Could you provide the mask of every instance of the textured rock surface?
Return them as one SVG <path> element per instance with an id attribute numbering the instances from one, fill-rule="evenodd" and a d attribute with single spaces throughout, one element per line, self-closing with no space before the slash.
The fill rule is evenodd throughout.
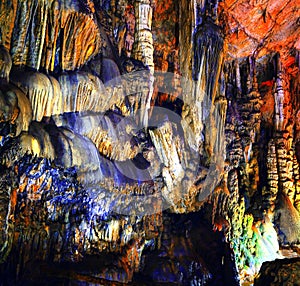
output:
<path id="1" fill-rule="evenodd" d="M 12 1 L 14 2 L 1 1 L 1 12 L 0 16 L 1 30 L 1 42 L 5 47 L 11 51 L 13 63 L 16 65 L 25 65 L 37 69 L 41 67 L 51 71 L 57 68 L 65 70 L 72 70 L 81 67 L 86 61 L 99 52 L 101 43 L 101 38 L 99 29 L 95 20 L 93 4 L 88 1 L 84 2 L 76 1 L 45 1 L 35 0 L 33 1 Z"/>
<path id="2" fill-rule="evenodd" d="M 88 1 L 2 0 L 0 4 L 0 250 L 0 278 L 2 285 L 41 283 L 47 285 L 60 284 L 109 285 L 117 283 L 140 285 L 203 285 L 238 285 L 236 269 L 242 282 L 251 280 L 263 264 L 260 276 L 255 283 L 267 283 L 268 277 L 296 279 L 289 271 L 298 267 L 298 260 L 284 260 L 262 264 L 285 255 L 280 249 L 300 242 L 300 184 L 299 169 L 300 155 L 299 4 L 294 1 L 236 1 L 114 0 Z"/>
<path id="3" fill-rule="evenodd" d="M 3 79 L 9 80 L 9 74 L 12 67 L 12 60 L 8 50 L 2 45 L 0 47 L 0 78 Z"/>
<path id="4" fill-rule="evenodd" d="M 7 137 L 12 137 L 17 136 L 23 131 L 28 131 L 28 129 L 32 119 L 32 111 L 30 103 L 28 99 L 24 93 L 13 85 L 4 83 L 1 86 L 0 96 L 1 104 L 0 108 L 1 112 L 1 136 L 3 140 Z"/>
<path id="5" fill-rule="evenodd" d="M 299 274 L 299 267 L 300 262 L 298 257 L 293 259 L 287 259 L 277 260 L 270 262 L 265 262 L 262 266 L 258 276 L 255 280 L 254 286 L 265 285 L 297 285 L 300 279 Z"/>
<path id="6" fill-rule="evenodd" d="M 229 0 L 221 3 L 228 14 L 229 24 L 229 52 L 231 56 L 241 58 L 249 55 L 255 52 L 258 56 L 263 55 L 269 52 L 280 51 L 284 53 L 294 48 L 299 49 L 299 25 L 298 21 L 299 13 L 299 4 L 292 1 L 279 1 L 275 0 L 265 1 L 235 1 Z"/>
<path id="7" fill-rule="evenodd" d="M 93 196 L 78 186 L 75 176 L 74 169 L 62 169 L 51 166 L 47 159 L 33 159 L 28 155 L 19 160 L 18 168 L 15 172 L 14 177 L 8 177 L 13 168 L 4 172 L 1 183 L 5 184 L 11 179 L 11 185 L 10 189 L 2 188 L 3 206 L 6 202 L 7 208 L 1 209 L 5 216 L 2 227 L 3 234 L 6 239 L 4 246 L 1 250 L 1 259 L 5 258 L 8 249 L 19 240 L 21 248 L 12 250 L 12 257 L 18 259 L 18 251 L 22 252 L 22 269 L 17 270 L 16 277 L 11 277 L 13 283 L 19 274 L 26 277 L 26 270 L 31 260 L 52 262 L 79 262 L 92 255 L 112 253 L 120 253 L 121 257 L 116 256 L 116 266 L 123 274 L 118 271 L 103 265 L 103 269 L 93 274 L 95 277 L 110 280 L 118 280 L 123 283 L 131 280 L 133 271 L 136 271 L 144 244 L 143 239 L 154 239 L 158 234 L 153 230 L 160 227 L 161 222 L 158 213 L 156 217 L 157 225 L 152 223 L 152 228 L 144 232 L 143 228 L 147 228 L 147 218 L 140 218 L 130 219 L 122 216 L 114 218 L 111 212 L 111 206 L 114 202 L 109 199 L 104 203 L 105 196 L 101 191 Z M 135 226 L 141 219 L 141 229 L 136 230 Z M 13 190 L 16 179 L 20 182 L 19 186 Z M 7 192 L 11 193 L 12 201 L 7 200 Z M 15 209 L 25 208 L 22 212 L 13 213 Z M 111 260 L 108 264 L 113 265 L 115 261 Z"/>

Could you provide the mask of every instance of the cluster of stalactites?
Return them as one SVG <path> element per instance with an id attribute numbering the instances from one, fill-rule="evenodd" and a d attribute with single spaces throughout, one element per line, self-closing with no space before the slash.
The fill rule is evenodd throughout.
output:
<path id="1" fill-rule="evenodd" d="M 30 1 L 15 1 L 13 5 L 6 1 L 1 1 L 0 6 L 0 42 L 11 52 L 13 64 L 22 66 L 25 65 L 35 69 L 44 68 L 50 72 L 60 67 L 63 70 L 74 70 L 82 66 L 90 59 L 100 51 L 101 42 L 100 31 L 94 15 L 94 9 L 91 1 L 82 4 L 78 1 L 40 0 L 34 0 Z"/>
<path id="2" fill-rule="evenodd" d="M 222 104 L 223 99 L 219 100 L 222 96 L 220 90 L 220 79 L 223 62 L 224 46 L 224 40 L 221 29 L 208 17 L 203 22 L 196 25 L 193 37 L 193 48 L 191 52 L 193 55 L 192 85 L 191 92 L 183 91 L 183 96 L 184 104 L 182 116 L 188 122 L 190 122 L 190 126 L 194 133 L 195 139 L 194 146 L 203 150 L 199 151 L 206 157 L 211 159 L 216 150 L 215 146 L 215 142 L 221 138 L 222 127 L 224 123 L 224 115 L 226 108 L 226 104 Z M 205 11 L 206 3 L 202 3 L 204 8 Z M 190 134 L 185 134 L 187 139 Z M 216 98 L 218 98 L 220 104 L 218 104 Z"/>
<path id="3" fill-rule="evenodd" d="M 294 137 L 294 127 L 295 119 L 292 111 L 291 100 L 292 96 L 289 91 L 289 76 L 281 62 L 279 53 L 275 58 L 275 69 L 276 73 L 275 78 L 275 83 L 273 87 L 274 105 L 274 128 L 273 126 L 274 136 L 268 143 L 267 164 L 267 170 L 268 182 L 267 186 L 263 188 L 263 194 L 262 192 L 265 207 L 271 218 L 273 218 L 276 210 L 276 201 L 282 201 L 282 196 L 285 197 L 284 201 L 289 201 L 290 207 L 291 209 L 295 208 L 299 213 L 299 196 L 300 192 L 299 185 L 299 164 L 296 157 Z"/>
<path id="4" fill-rule="evenodd" d="M 135 125 L 131 124 L 125 125 L 125 119 L 115 127 L 113 123 L 107 124 L 106 129 L 98 128 L 104 119 L 103 113 L 113 107 L 122 105 L 126 100 L 122 85 L 127 93 L 138 93 L 132 95 L 138 105 L 141 95 L 135 88 L 140 78 L 122 78 L 118 84 L 109 84 L 105 87 L 99 78 L 87 72 L 75 72 L 63 73 L 56 77 L 39 72 L 15 69 L 10 73 L 12 64 L 9 52 L 2 46 L 0 52 L 1 63 L 0 120 L 2 130 L 0 139 L 3 146 L 12 136 L 17 145 L 13 145 L 1 155 L 1 163 L 8 166 L 27 153 L 53 160 L 59 165 L 66 168 L 76 166 L 79 170 L 78 177 L 81 182 L 95 183 L 105 178 L 100 168 L 100 153 L 106 158 L 121 161 L 132 159 L 141 151 L 139 146 L 132 146 L 131 141 L 134 135 Z M 126 129 L 128 133 L 125 139 L 119 135 Z M 91 114 L 91 120 L 84 120 Z M 52 118 L 56 124 L 49 124 Z M 69 123 L 64 117 L 71 119 Z M 123 114 L 128 115 L 126 109 Z M 77 113 L 78 118 L 74 120 Z M 66 128 L 73 130 L 69 132 Z M 10 82 L 6 82 L 9 77 Z M 96 145 L 98 151 L 92 143 Z"/>
<path id="5" fill-rule="evenodd" d="M 104 279 L 121 281 L 125 283 L 131 280 L 134 271 L 138 271 L 140 259 L 145 242 L 145 236 L 149 240 L 156 239 L 162 226 L 162 218 L 160 213 L 143 217 L 135 216 L 130 219 L 128 217 L 112 215 L 111 210 L 113 205 L 120 205 L 121 209 L 125 201 L 119 199 L 119 193 L 113 202 L 106 190 L 102 189 L 92 196 L 77 183 L 74 170 L 57 168 L 48 159 L 39 159 L 29 156 L 25 156 L 15 163 L 15 167 L 7 169 L 5 175 L 0 178 L 0 196 L 3 200 L 0 211 L 2 218 L 0 225 L 2 233 L 1 237 L 0 262 L 5 261 L 13 246 L 16 253 L 22 253 L 22 267 L 26 267 L 28 262 L 33 258 L 52 263 L 64 261 L 75 262 L 81 261 L 89 255 L 97 255 L 108 252 L 118 253 L 117 261 L 109 261 L 119 267 L 115 274 L 107 273 L 107 267 L 99 268 L 97 275 Z M 122 272 L 122 277 L 113 277 L 118 273 Z"/>

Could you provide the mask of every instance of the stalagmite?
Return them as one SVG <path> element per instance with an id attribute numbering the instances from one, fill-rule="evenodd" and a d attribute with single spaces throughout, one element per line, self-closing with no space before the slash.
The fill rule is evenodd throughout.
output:
<path id="1" fill-rule="evenodd" d="M 292 150 L 287 150 L 286 145 L 285 147 L 285 142 L 284 138 L 278 138 L 277 141 L 277 152 L 278 168 L 279 182 L 279 186 L 282 192 L 286 194 L 289 198 L 292 204 L 293 204 L 294 201 L 295 189 L 293 177 L 293 155 Z"/>
<path id="2" fill-rule="evenodd" d="M 293 162 L 293 172 L 295 183 L 295 190 L 294 205 L 298 212 L 300 213 L 300 179 L 299 164 L 297 160 L 296 155 L 294 155 Z"/>
<path id="3" fill-rule="evenodd" d="M 66 261 L 71 263 L 85 261 L 84 255 L 99 255 L 107 251 L 121 255 L 113 261 L 109 261 L 112 265 L 116 262 L 119 267 L 110 273 L 113 280 L 121 277 L 114 277 L 125 267 L 117 263 L 120 259 L 124 259 L 128 273 L 120 280 L 128 283 L 133 272 L 138 270 L 139 260 L 143 247 L 143 243 L 139 243 L 141 237 L 145 236 L 146 219 L 132 218 L 130 221 L 121 217 L 113 217 L 110 204 L 116 203 L 104 198 L 105 189 L 93 196 L 88 195 L 87 191 L 78 186 L 75 179 L 71 174 L 51 165 L 47 159 L 37 159 L 27 156 L 20 161 L 24 163 L 30 163 L 31 167 L 25 169 L 23 165 L 13 174 L 20 177 L 20 186 L 15 189 L 12 181 L 11 188 L 1 188 L 0 194 L 3 199 L 3 204 L 1 210 L 4 220 L 1 221 L 0 227 L 4 234 L 1 238 L 3 243 L 0 253 L 3 261 L 17 238 L 14 234 L 13 228 L 18 227 L 21 245 L 30 245 L 21 251 L 26 259 L 21 262 L 23 267 L 28 267 L 28 259 L 35 252 L 39 259 L 46 259 L 55 263 Z M 104 278 L 110 278 L 107 271 L 111 265 L 97 265 L 97 275 Z M 23 215 L 14 212 L 15 208 L 21 207 L 25 209 Z M 138 257 L 132 257 L 132 248 L 134 244 Z M 132 237 L 130 241 L 123 240 L 129 231 Z M 157 235 L 148 233 L 148 239 L 154 239 Z M 160 227 L 161 222 L 159 218 L 153 227 Z M 57 224 L 55 228 L 48 228 L 47 224 Z M 33 229 L 26 227 L 33 222 L 35 226 Z M 134 227 L 138 222 L 142 222 L 138 228 Z M 40 222 L 35 221 L 36 217 L 40 217 Z M 107 220 L 107 224 L 98 220 Z M 118 244 L 121 238 L 122 243 Z"/>
<path id="4" fill-rule="evenodd" d="M 167 196 L 169 200 L 171 199 L 176 204 L 180 197 L 176 197 L 176 189 L 182 180 L 185 172 L 183 167 L 180 163 L 185 161 L 184 158 L 180 158 L 182 153 L 181 146 L 175 143 L 180 138 L 176 138 L 173 133 L 173 128 L 172 123 L 168 122 L 155 131 L 150 131 L 150 134 L 158 153 L 159 157 L 161 161 L 164 165 L 163 174 L 164 179 L 168 189 L 169 195 Z M 171 194 L 174 192 L 174 199 Z"/>
<path id="5" fill-rule="evenodd" d="M 74 167 L 78 168 L 78 178 L 82 184 L 84 184 L 87 188 L 90 184 L 92 185 L 96 184 L 103 180 L 103 174 L 100 167 L 101 163 L 100 155 L 94 145 L 89 139 L 85 137 L 63 128 L 59 128 L 57 131 L 57 136 L 56 140 L 60 141 L 63 147 L 63 155 L 61 154 L 61 150 L 58 144 L 51 140 L 55 150 L 55 162 L 60 166 L 67 168 Z M 53 134 L 50 133 L 50 137 L 53 138 Z"/>
<path id="6" fill-rule="evenodd" d="M 284 121 L 284 112 L 283 108 L 284 96 L 283 82 L 282 84 L 283 79 L 282 76 L 282 71 L 279 71 L 277 75 L 276 84 L 276 90 L 274 95 L 275 99 L 275 126 L 276 130 L 281 131 L 283 130 L 284 126 L 283 127 Z"/>
<path id="7" fill-rule="evenodd" d="M 5 261 L 11 250 L 13 239 L 13 231 L 14 227 L 11 218 L 13 215 L 16 205 L 16 193 L 14 189 L 14 185 L 7 187 L 4 186 L 7 184 L 7 176 L 1 176 L 0 181 L 0 192 L 1 204 L 0 213 L 1 217 L 0 228 L 1 233 L 0 240 L 0 246 L 1 244 L 0 253 L 0 262 Z"/>
<path id="8" fill-rule="evenodd" d="M 276 152 L 276 146 L 274 142 L 274 140 L 273 140 L 269 142 L 268 147 L 267 162 L 268 178 L 268 185 L 264 190 L 263 188 L 262 194 L 265 206 L 267 210 L 270 210 L 270 213 L 271 219 L 274 212 L 275 206 L 278 190 L 278 181 L 279 177 L 278 170 L 278 166 Z"/>
<path id="9" fill-rule="evenodd" d="M 160 161 L 163 166 L 161 171 L 165 186 L 162 190 L 162 194 L 168 207 L 172 207 L 174 211 L 180 213 L 185 212 L 190 208 L 192 209 L 196 207 L 194 204 L 198 193 L 196 188 L 194 187 L 195 179 L 194 177 L 196 173 L 199 157 L 185 144 L 181 140 L 182 133 L 181 126 L 169 121 L 165 121 L 155 130 L 150 130 L 150 135 Z M 191 201 L 186 200 L 187 196 Z M 204 197 L 209 196 L 206 193 Z"/>

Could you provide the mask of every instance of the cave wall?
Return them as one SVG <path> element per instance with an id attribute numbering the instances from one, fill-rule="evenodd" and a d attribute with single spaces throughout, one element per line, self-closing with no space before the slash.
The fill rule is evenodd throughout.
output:
<path id="1" fill-rule="evenodd" d="M 263 262 L 283 257 L 283 248 L 299 243 L 300 234 L 299 115 L 299 70 L 300 66 L 299 7 L 291 1 L 180 1 L 171 0 L 31 1 L 0 1 L 0 162 L 1 208 L 0 271 L 3 285 L 34 282 L 57 283 L 83 281 L 87 283 L 144 283 L 149 280 L 155 283 L 234 285 L 252 278 L 259 270 Z"/>

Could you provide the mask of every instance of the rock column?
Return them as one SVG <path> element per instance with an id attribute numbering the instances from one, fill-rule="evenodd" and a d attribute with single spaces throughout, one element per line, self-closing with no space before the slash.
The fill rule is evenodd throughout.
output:
<path id="1" fill-rule="evenodd" d="M 135 29 L 135 42 L 133 50 L 133 57 L 141 61 L 148 67 L 150 71 L 150 76 L 149 89 L 144 91 L 141 99 L 141 107 L 140 122 L 143 126 L 147 127 L 148 123 L 148 112 L 151 106 L 150 105 L 153 92 L 153 77 L 154 69 L 153 54 L 154 50 L 153 45 L 153 41 L 151 29 L 152 23 L 152 14 L 153 10 L 152 5 L 151 7 L 152 2 L 148 0 L 136 0 L 135 3 L 136 31 Z"/>

